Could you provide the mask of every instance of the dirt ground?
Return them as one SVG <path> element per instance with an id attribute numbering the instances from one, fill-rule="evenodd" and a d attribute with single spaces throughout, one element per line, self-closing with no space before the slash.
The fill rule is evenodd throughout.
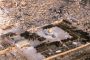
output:
<path id="1" fill-rule="evenodd" d="M 72 25 L 78 28 L 79 29 L 84 31 L 90 33 L 90 0 L 0 0 L 0 34 L 2 30 L 12 29 L 14 27 L 18 27 L 24 30 L 28 30 L 29 29 L 34 28 L 45 25 L 46 24 L 50 24 L 55 21 L 57 21 L 63 19 L 69 21 L 71 24 Z M 17 57 L 16 57 L 11 54 L 13 53 L 15 52 L 12 52 L 12 53 L 8 53 L 5 55 L 0 56 L 0 58 L 7 57 L 2 60 L 6 60 L 8 57 L 12 56 L 10 59 L 7 60 L 12 60 L 14 58 L 18 58 L 16 60 L 20 59 L 23 60 L 27 60 L 22 56 L 18 56 L 19 54 L 18 52 L 17 55 L 18 53 Z"/>
<path id="2" fill-rule="evenodd" d="M 10 0 L 0 0 L 0 20 L 1 18 L 0 23 L 0 28 L 3 29 L 11 28 L 15 26 L 19 26 L 22 27 L 22 28 L 27 30 L 28 29 L 41 26 L 45 24 L 49 24 L 54 21 L 58 20 L 63 19 L 70 21 L 72 24 L 73 25 L 85 31 L 90 32 L 90 25 L 89 27 L 90 23 L 90 0 L 12 0 L 14 1 Z"/>

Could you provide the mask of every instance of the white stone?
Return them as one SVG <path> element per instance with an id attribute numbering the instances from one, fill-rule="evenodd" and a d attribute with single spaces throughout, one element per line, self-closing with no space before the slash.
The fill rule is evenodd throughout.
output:
<path id="1" fill-rule="evenodd" d="M 52 27 L 51 30 L 53 31 L 49 32 L 48 33 L 48 29 L 42 30 L 37 31 L 37 34 L 40 36 L 45 38 L 50 42 L 58 41 L 63 40 L 68 38 L 72 38 L 73 37 L 68 34 L 70 33 L 65 32 L 65 31 L 58 27 Z M 51 36 L 54 35 L 54 37 Z"/>

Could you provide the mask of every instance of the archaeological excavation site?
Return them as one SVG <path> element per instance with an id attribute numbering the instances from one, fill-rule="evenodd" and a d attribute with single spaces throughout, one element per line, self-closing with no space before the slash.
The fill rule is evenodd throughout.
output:
<path id="1" fill-rule="evenodd" d="M 90 60 L 90 0 L 0 0 L 0 60 Z"/>

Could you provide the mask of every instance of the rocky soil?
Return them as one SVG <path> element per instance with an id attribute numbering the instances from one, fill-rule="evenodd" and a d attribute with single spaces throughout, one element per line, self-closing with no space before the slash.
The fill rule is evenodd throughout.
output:
<path id="1" fill-rule="evenodd" d="M 34 28 L 42 26 L 46 24 L 50 24 L 55 21 L 58 21 L 63 19 L 69 21 L 71 24 L 72 25 L 78 28 L 79 29 L 84 31 L 90 33 L 90 0 L 0 0 L 0 36 L 2 32 L 6 33 L 8 31 L 12 31 L 12 29 L 15 33 L 18 29 L 18 31 L 32 29 L 30 28 Z M 1 60 L 5 60 L 9 57 L 11 57 L 11 58 L 7 60 L 12 60 L 14 58 L 15 58 L 14 60 L 19 60 L 17 59 L 21 60 L 19 59 L 24 60 L 26 60 L 26 58 L 21 55 L 23 54 L 20 54 L 17 52 L 13 50 L 12 52 L 12 50 L 9 52 L 8 53 L 4 55 L 0 55 L 0 58 L 5 58 Z M 8 50 L 6 51 L 9 51 L 10 49 Z M 14 54 L 15 52 L 15 56 Z"/>
<path id="2" fill-rule="evenodd" d="M 11 29 L 13 27 L 18 26 L 22 28 L 23 29 L 27 29 L 25 30 L 32 28 L 41 26 L 45 24 L 49 24 L 54 21 L 58 20 L 63 19 L 70 21 L 72 24 L 73 25 L 85 31 L 90 32 L 90 25 L 89 27 L 90 23 L 90 0 L 7 0 L 9 1 L 5 0 L 0 0 L 0 28 L 5 30 L 6 29 Z"/>

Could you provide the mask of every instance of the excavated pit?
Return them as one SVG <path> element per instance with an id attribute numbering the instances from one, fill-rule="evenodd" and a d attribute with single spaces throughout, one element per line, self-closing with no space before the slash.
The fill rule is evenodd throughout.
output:
<path id="1" fill-rule="evenodd" d="M 0 60 L 90 60 L 90 39 L 90 0 L 0 0 Z"/>
<path id="2" fill-rule="evenodd" d="M 10 42 L 11 44 L 7 46 L 7 44 L 10 44 L 8 43 L 3 45 L 2 43 L 2 46 L 5 48 L 0 51 L 3 51 L 4 49 L 7 49 L 8 47 L 10 47 L 10 46 L 13 47 L 13 46 L 18 45 L 19 46 L 19 49 L 24 49 L 25 47 L 30 47 L 30 46 L 33 46 L 36 49 L 37 53 L 40 53 L 41 55 L 44 56 L 44 58 L 46 58 L 46 60 L 52 60 L 52 59 L 48 59 L 50 57 L 54 56 L 54 55 L 62 54 L 70 50 L 75 49 L 83 45 L 87 45 L 90 42 L 90 37 L 88 33 L 84 32 L 82 30 L 79 30 L 77 28 L 70 25 L 70 23 L 64 20 L 61 22 L 56 24 L 47 25 L 42 27 L 43 27 L 37 28 L 37 31 L 33 33 L 31 32 L 26 31 L 20 34 L 19 37 L 20 39 L 17 40 L 17 39 L 15 40 L 15 38 L 18 38 L 14 36 L 18 36 L 19 35 L 13 34 L 13 33 L 8 33 L 8 34 L 5 34 L 6 36 L 10 36 L 10 37 L 12 39 L 11 42 Z M 74 59 L 75 60 L 75 59 L 82 59 L 83 58 L 77 57 L 80 56 L 81 53 L 84 56 L 85 53 L 85 56 L 87 55 L 88 57 L 89 55 L 86 54 L 89 54 L 89 51 L 88 50 L 90 49 L 86 47 L 89 47 L 89 46 L 79 49 L 79 51 L 77 51 L 78 49 L 73 52 L 70 52 L 70 54 L 66 54 L 64 57 L 61 56 L 59 57 L 59 56 L 55 57 L 55 58 L 52 58 L 56 60 L 62 60 L 62 59 L 64 60 L 68 58 L 69 59 L 69 57 L 72 57 L 72 58 L 70 58 L 71 60 Z M 67 35 L 68 37 L 66 38 L 64 37 L 64 39 L 60 39 L 60 38 L 55 37 L 55 35 L 54 36 L 53 35 L 49 35 L 52 36 L 53 38 L 49 39 L 47 38 L 49 36 L 45 37 L 46 36 L 40 35 L 41 34 L 40 31 L 42 31 L 46 29 L 47 31 L 50 31 L 50 33 L 53 32 L 53 27 L 54 29 L 58 30 L 59 28 L 62 29 L 65 32 L 63 34 L 65 33 L 65 35 Z M 78 53 L 79 55 L 77 55 L 77 52 L 82 51 L 80 53 Z M 18 51 L 18 49 L 17 48 L 15 48 L 16 51 Z M 15 45 L 12 44 L 13 41 Z M 86 48 L 85 50 L 80 50 Z M 17 53 L 21 55 L 23 54 Z M 89 59 L 85 57 L 85 59 Z M 76 56 L 73 56 L 73 55 L 76 55 Z M 69 56 L 69 57 L 66 57 L 66 56 Z M 52 39 L 54 38 L 55 40 Z M 11 49 L 12 52 L 13 50 Z M 51 40 L 53 40 L 52 42 Z M 5 47 L 4 45 L 6 45 Z M 8 52 L 11 53 L 11 52 Z M 6 53 L 3 53 L 6 54 Z M 49 32 L 48 33 L 49 34 Z M 68 32 L 66 33 L 66 32 Z M 46 34 L 46 35 L 48 35 Z M 23 44 L 25 44 L 23 45 Z M 26 45 L 24 46 L 24 45 Z M 63 28 L 64 27 L 64 28 Z M 58 29 L 57 29 L 58 28 Z M 39 32 L 38 31 L 39 31 Z M 38 32 L 38 33 L 37 33 Z M 55 32 L 54 33 L 55 33 Z M 57 33 L 57 32 L 56 33 Z M 58 33 L 59 33 L 59 32 Z M 40 33 L 40 34 L 39 34 Z M 38 34 L 39 34 L 39 35 Z M 63 36 L 62 36 L 63 37 Z M 56 38 L 56 39 L 55 38 Z M 59 39 L 59 40 L 58 39 Z M 20 45 L 20 46 L 19 46 Z M 17 46 L 16 46 L 17 47 Z M 21 48 L 20 48 L 21 47 Z M 25 57 L 25 56 L 24 56 Z M 21 57 L 22 58 L 22 57 Z M 84 59 L 84 58 L 83 59 Z"/>

